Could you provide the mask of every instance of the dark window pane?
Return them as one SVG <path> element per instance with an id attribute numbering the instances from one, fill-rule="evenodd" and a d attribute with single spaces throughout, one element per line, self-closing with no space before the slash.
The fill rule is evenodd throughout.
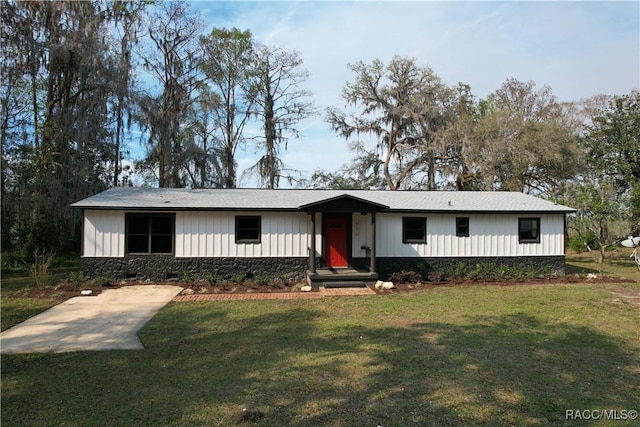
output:
<path id="1" fill-rule="evenodd" d="M 172 214 L 127 214 L 127 232 L 126 241 L 128 253 L 173 253 L 173 240 L 175 216 Z"/>
<path id="2" fill-rule="evenodd" d="M 426 242 L 426 218 L 403 218 L 403 243 L 422 243 Z"/>
<path id="3" fill-rule="evenodd" d="M 172 244 L 172 235 L 153 235 L 151 238 L 151 253 L 171 253 L 173 249 Z"/>
<path id="4" fill-rule="evenodd" d="M 173 234 L 173 216 L 155 216 L 151 218 L 151 229 L 152 234 Z"/>
<path id="5" fill-rule="evenodd" d="M 540 241 L 539 227 L 540 227 L 540 218 L 519 218 L 519 239 L 520 243 L 539 243 Z"/>
<path id="6" fill-rule="evenodd" d="M 469 218 L 467 217 L 460 217 L 456 218 L 456 236 L 461 237 L 468 237 L 469 235 Z"/>
<path id="7" fill-rule="evenodd" d="M 132 234 L 148 234 L 149 228 L 149 220 L 148 216 L 131 215 L 127 218 L 129 219 L 128 226 L 128 232 Z"/>
<path id="8" fill-rule="evenodd" d="M 132 235 L 128 235 L 128 253 L 148 253 L 148 235 Z"/>
<path id="9" fill-rule="evenodd" d="M 261 238 L 261 217 L 256 217 L 250 216 L 244 217 L 238 216 L 236 219 L 236 243 L 259 243 Z"/>

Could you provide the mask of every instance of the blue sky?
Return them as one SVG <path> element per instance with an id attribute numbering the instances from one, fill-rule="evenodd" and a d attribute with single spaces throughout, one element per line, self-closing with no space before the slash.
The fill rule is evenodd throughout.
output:
<path id="1" fill-rule="evenodd" d="M 324 109 L 329 106 L 344 107 L 340 92 L 346 82 L 354 80 L 346 64 L 360 61 L 369 62 L 376 58 L 386 61 L 397 55 L 415 58 L 420 65 L 429 65 L 449 86 L 461 82 L 469 84 L 474 95 L 482 99 L 494 91 L 510 76 L 522 81 L 533 80 L 538 87 L 549 85 L 560 101 L 575 101 L 597 94 L 626 94 L 640 86 L 640 2 L 502 2 L 362 1 L 354 2 L 332 1 L 299 2 L 275 1 L 194 1 L 191 7 L 201 13 L 206 23 L 206 32 L 215 27 L 249 29 L 258 42 L 299 51 L 311 76 L 307 84 L 322 114 L 301 124 L 302 138 L 290 141 L 283 159 L 288 166 L 303 170 L 308 177 L 316 168 L 333 172 L 352 158 L 347 142 L 332 133 L 324 120 Z M 240 171 L 253 164 L 256 158 L 252 146 L 237 154 Z M 256 186 L 255 182 L 246 179 L 241 186 Z"/>

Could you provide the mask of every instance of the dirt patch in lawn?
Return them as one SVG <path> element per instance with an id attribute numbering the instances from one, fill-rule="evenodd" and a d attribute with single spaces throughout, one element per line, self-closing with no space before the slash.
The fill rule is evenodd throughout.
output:
<path id="1" fill-rule="evenodd" d="M 374 289 L 380 295 L 402 292 L 415 292 L 442 287 L 495 286 L 513 286 L 547 284 L 594 283 L 633 283 L 632 280 L 599 276 L 592 280 L 576 275 L 569 275 L 564 277 L 550 278 L 531 278 L 507 280 L 449 280 L 438 283 L 430 282 L 407 284 L 394 284 L 394 288 L 390 290 Z M 202 281 L 186 282 L 178 281 L 152 282 L 156 284 L 169 284 L 183 287 L 182 295 L 213 294 L 277 293 L 283 293 L 302 292 L 301 288 L 306 285 L 306 281 L 302 280 L 292 283 L 259 283 L 251 281 L 245 281 L 241 283 L 230 282 L 211 283 Z M 53 286 L 37 288 L 29 288 L 15 291 L 3 292 L 3 297 L 16 298 L 45 299 L 55 300 L 61 302 L 73 297 L 81 296 L 83 291 L 91 291 L 92 296 L 98 295 L 106 290 L 124 286 L 150 284 L 148 281 L 122 281 L 109 284 L 99 284 L 90 281 L 82 284 L 73 284 L 66 282 Z M 319 292 L 316 287 L 311 292 Z"/>
<path id="2" fill-rule="evenodd" d="M 594 284 L 615 283 L 635 283 L 635 281 L 616 277 L 606 276 L 598 276 L 592 279 L 577 275 L 569 275 L 562 277 L 534 278 L 507 279 L 485 280 L 471 280 L 467 279 L 461 280 L 447 280 L 437 283 L 433 282 L 409 283 L 394 284 L 394 288 L 389 290 L 375 289 L 378 294 L 385 294 L 401 292 L 414 292 L 442 287 L 459 287 L 482 286 L 519 286 L 549 284 L 580 284 L 593 282 Z"/>

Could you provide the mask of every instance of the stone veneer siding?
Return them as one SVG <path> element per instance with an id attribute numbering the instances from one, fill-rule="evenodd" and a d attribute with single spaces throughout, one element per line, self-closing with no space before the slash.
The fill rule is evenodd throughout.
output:
<path id="1" fill-rule="evenodd" d="M 565 256 L 529 256 L 527 257 L 456 257 L 428 258 L 398 257 L 386 258 L 382 257 L 376 259 L 376 269 L 380 278 L 383 280 L 387 279 L 390 274 L 404 270 L 418 272 L 424 275 L 434 271 L 450 271 L 460 264 L 472 267 L 478 264 L 492 264 L 497 266 L 529 268 L 534 271 L 545 272 L 550 272 L 555 275 L 564 275 L 565 271 Z M 357 268 L 369 268 L 369 258 L 358 258 L 352 260 L 352 265 Z"/>
<path id="2" fill-rule="evenodd" d="M 308 259 L 304 257 L 280 257 L 246 258 L 223 257 L 219 258 L 177 258 L 170 255 L 155 255 L 135 256 L 131 255 L 121 258 L 95 257 L 82 257 L 82 266 L 83 274 L 89 278 L 106 277 L 112 277 L 118 279 L 130 278 L 135 279 L 149 279 L 155 281 L 174 279 L 179 279 L 186 273 L 198 278 L 203 278 L 208 273 L 214 274 L 226 280 L 233 280 L 235 275 L 244 273 L 248 279 L 260 275 L 265 275 L 273 277 L 284 276 L 290 280 L 302 279 L 308 267 Z"/>
<path id="3" fill-rule="evenodd" d="M 102 277 L 146 279 L 157 281 L 180 278 L 186 273 L 202 279 L 208 273 L 214 273 L 226 280 L 233 280 L 234 276 L 243 272 L 247 278 L 263 275 L 274 277 L 283 276 L 290 280 L 303 279 L 308 266 L 308 259 L 304 257 L 224 258 L 176 258 L 170 255 L 158 255 L 134 256 L 130 255 L 123 258 L 82 257 L 82 266 L 83 274 L 90 278 Z M 417 271 L 424 275 L 430 272 L 451 270 L 461 263 L 470 266 L 478 264 L 493 264 L 497 266 L 516 267 L 526 267 L 536 271 L 551 271 L 552 274 L 563 275 L 565 271 L 565 256 L 536 256 L 534 257 L 485 257 L 413 258 L 409 257 L 395 258 L 376 258 L 376 266 L 379 277 L 384 280 L 392 273 L 404 270 Z M 369 268 L 369 258 L 355 258 L 351 260 L 351 265 L 356 268 Z M 322 264 L 322 259 L 316 259 L 317 268 Z"/>

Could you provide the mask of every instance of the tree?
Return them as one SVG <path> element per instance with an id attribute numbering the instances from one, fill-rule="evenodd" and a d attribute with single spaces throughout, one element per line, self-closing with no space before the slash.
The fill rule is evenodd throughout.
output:
<path id="1" fill-rule="evenodd" d="M 376 151 L 367 151 L 361 143 L 355 142 L 351 148 L 356 154 L 356 156 L 350 165 L 343 165 L 336 173 L 328 173 L 317 169 L 312 176 L 308 187 L 318 189 L 384 189 L 387 183 L 379 171 L 382 166 Z"/>
<path id="2" fill-rule="evenodd" d="M 156 78 L 162 89 L 161 95 L 145 94 L 139 98 L 140 113 L 137 120 L 149 130 L 149 140 L 150 150 L 149 157 L 139 165 L 145 167 L 154 172 L 156 168 L 159 187 L 184 187 L 186 183 L 183 170 L 187 161 L 181 130 L 181 126 L 196 95 L 200 80 L 199 71 L 201 52 L 198 42 L 198 35 L 202 28 L 202 23 L 198 15 L 190 13 L 185 2 L 180 1 L 162 2 L 156 12 L 149 18 L 149 35 L 150 47 L 142 53 L 143 67 Z"/>
<path id="3" fill-rule="evenodd" d="M 116 66 L 117 72 L 114 77 L 114 98 L 113 105 L 110 110 L 115 117 L 116 126 L 114 136 L 115 151 L 114 160 L 112 185 L 117 186 L 121 184 L 120 178 L 121 168 L 121 153 L 123 145 L 126 115 L 131 116 L 133 100 L 132 92 L 134 84 L 132 73 L 134 66 L 132 56 L 134 47 L 138 42 L 138 35 L 147 3 L 143 2 L 125 1 L 115 0 L 113 4 L 113 20 L 120 39 L 120 49 Z"/>
<path id="4" fill-rule="evenodd" d="M 361 110 L 348 114 L 336 108 L 328 108 L 326 118 L 334 131 L 348 140 L 366 134 L 376 138 L 376 148 L 381 157 L 382 172 L 389 189 L 394 190 L 410 186 L 411 179 L 416 179 L 414 175 L 419 164 L 426 180 L 426 188 L 432 190 L 436 188 L 436 178 L 438 163 L 440 159 L 435 142 L 439 131 L 445 126 L 446 120 L 445 110 L 451 100 L 453 93 L 429 67 L 419 67 L 413 59 L 394 57 L 387 65 L 378 59 L 369 64 L 359 62 L 349 66 L 356 73 L 355 82 L 346 84 L 341 97 L 351 105 Z"/>
<path id="5" fill-rule="evenodd" d="M 113 134 L 109 112 L 113 89 L 110 83 L 114 80 L 119 59 L 109 48 L 112 43 L 110 29 L 113 22 L 113 9 L 110 2 L 6 2 L 2 8 L 3 42 L 2 143 L 3 161 L 2 165 L 3 249 L 10 249 L 13 243 L 19 242 L 25 259 L 34 248 L 64 251 L 77 248 L 80 228 L 79 212 L 71 211 L 68 204 L 105 188 L 105 183 L 111 180 L 114 157 Z"/>
<path id="6" fill-rule="evenodd" d="M 301 87 L 309 76 L 308 71 L 302 67 L 303 63 L 299 53 L 295 51 L 287 51 L 278 47 L 257 46 L 256 51 L 256 67 L 255 71 L 256 97 L 256 113 L 263 125 L 264 137 L 258 143 L 264 151 L 264 155 L 260 158 L 254 168 L 258 173 L 263 185 L 272 189 L 278 187 L 280 178 L 287 178 L 291 183 L 295 178 L 290 174 L 284 175 L 285 169 L 279 154 L 282 144 L 286 150 L 289 137 L 299 137 L 299 132 L 296 126 L 300 121 L 315 114 L 315 108 L 310 100 L 311 92 Z"/>
<path id="7" fill-rule="evenodd" d="M 546 86 L 539 90 L 535 90 L 535 82 L 521 82 L 512 78 L 480 104 L 481 116 L 477 128 L 475 150 L 474 154 L 483 178 L 485 189 L 530 192 L 541 194 L 550 194 L 564 181 L 573 178 L 579 169 L 581 157 L 577 142 L 577 129 L 565 120 L 567 116 L 566 106 L 558 103 L 550 88 Z"/>
<path id="8" fill-rule="evenodd" d="M 621 232 L 620 223 L 624 222 L 625 212 L 616 193 L 613 180 L 606 177 L 598 177 L 587 173 L 584 179 L 576 180 L 567 184 L 564 190 L 564 197 L 561 201 L 577 209 L 577 213 L 568 219 L 572 228 L 585 237 L 594 236 L 598 246 L 598 262 L 603 263 L 606 256 L 606 250 L 619 241 Z M 588 246 L 587 242 L 583 241 L 589 251 L 596 249 Z"/>
<path id="9" fill-rule="evenodd" d="M 444 111 L 444 125 L 436 135 L 434 149 L 438 154 L 439 166 L 437 172 L 443 182 L 442 187 L 462 191 L 470 191 L 477 190 L 482 187 L 479 168 L 474 155 L 474 150 L 476 146 L 476 134 L 479 117 L 479 106 L 468 85 L 460 83 L 454 88 L 454 92 L 450 103 Z"/>
<path id="10" fill-rule="evenodd" d="M 629 94 L 622 96 L 609 96 L 599 95 L 581 101 L 579 107 L 583 114 L 583 127 L 581 131 L 580 145 L 585 160 L 583 169 L 577 177 L 565 186 L 563 194 L 563 202 L 578 209 L 577 215 L 568 218 L 573 229 L 581 236 L 593 235 L 597 243 L 599 261 L 603 262 L 606 256 L 606 250 L 631 234 L 636 236 L 640 231 L 640 176 L 638 163 L 640 159 L 640 114 L 639 91 L 633 91 Z"/>
<path id="11" fill-rule="evenodd" d="M 640 232 L 640 91 L 635 90 L 627 95 L 613 97 L 601 110 L 596 112 L 586 126 L 586 132 L 582 143 L 590 170 L 595 174 L 610 178 L 613 184 L 617 198 L 627 197 L 629 205 L 625 207 L 630 213 L 631 231 L 636 233 Z"/>
<path id="12" fill-rule="evenodd" d="M 200 41 L 203 51 L 203 60 L 201 67 L 212 94 L 218 100 L 212 109 L 213 119 L 213 125 L 216 130 L 215 143 L 221 156 L 220 161 L 222 168 L 221 186 L 225 188 L 236 188 L 236 171 L 235 154 L 238 146 L 246 142 L 243 131 L 252 114 L 256 96 L 255 72 L 253 66 L 254 57 L 252 36 L 249 30 L 243 32 L 236 28 L 229 29 L 214 28 L 209 36 L 201 36 Z"/>

